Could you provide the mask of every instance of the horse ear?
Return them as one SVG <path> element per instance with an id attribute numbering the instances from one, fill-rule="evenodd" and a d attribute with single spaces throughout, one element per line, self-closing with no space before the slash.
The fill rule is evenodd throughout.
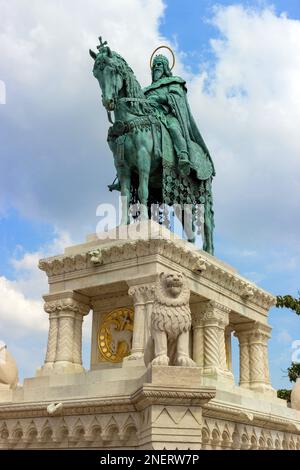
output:
<path id="1" fill-rule="evenodd" d="M 107 53 L 108 57 L 112 58 L 112 53 L 110 48 L 109 47 L 105 48 L 107 49 Z"/>
<path id="2" fill-rule="evenodd" d="M 89 48 L 89 53 L 91 57 L 95 60 L 96 60 L 97 54 L 93 51 L 90 49 Z"/>

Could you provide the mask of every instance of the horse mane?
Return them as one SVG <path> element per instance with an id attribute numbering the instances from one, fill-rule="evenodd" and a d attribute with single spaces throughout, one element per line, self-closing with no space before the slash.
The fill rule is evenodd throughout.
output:
<path id="1" fill-rule="evenodd" d="M 132 98 L 139 98 L 144 101 L 146 98 L 142 89 L 133 71 L 124 58 L 116 52 L 112 52 L 113 58 L 117 60 L 117 69 L 123 78 L 125 83 L 127 97 Z M 135 114 L 147 114 L 151 113 L 151 108 L 149 104 L 143 101 L 139 102 L 134 101 L 127 104 Z"/>

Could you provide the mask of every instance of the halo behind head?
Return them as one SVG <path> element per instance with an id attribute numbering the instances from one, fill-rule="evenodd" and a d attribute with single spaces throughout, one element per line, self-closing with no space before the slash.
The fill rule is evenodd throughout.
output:
<path id="1" fill-rule="evenodd" d="M 170 70 L 174 70 L 173 69 L 175 65 L 175 56 L 173 51 L 170 47 L 163 45 L 158 47 L 153 51 L 153 52 L 150 59 L 150 67 L 152 71 L 153 62 L 153 58 L 156 52 L 161 49 L 166 49 L 170 51 L 172 55 L 173 62 L 171 68 L 170 66 Z"/>

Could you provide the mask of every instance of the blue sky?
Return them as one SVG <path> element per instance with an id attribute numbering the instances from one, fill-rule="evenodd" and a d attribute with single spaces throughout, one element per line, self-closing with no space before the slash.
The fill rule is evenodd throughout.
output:
<path id="1" fill-rule="evenodd" d="M 59 253 L 66 244 L 83 241 L 85 234 L 96 231 L 96 207 L 101 202 L 116 202 L 115 196 L 105 190 L 115 174 L 111 156 L 106 145 L 107 124 L 98 89 L 91 73 L 91 63 L 86 51 L 95 46 L 98 35 L 102 32 L 115 49 L 126 56 L 144 86 L 150 81 L 148 63 L 152 49 L 163 43 L 171 45 L 176 52 L 177 64 L 175 72 L 187 78 L 192 109 L 215 161 L 217 173 L 214 185 L 216 220 L 216 256 L 236 267 L 241 273 L 272 293 L 297 295 L 300 286 L 299 206 L 300 149 L 297 126 L 300 116 L 300 97 L 298 81 L 300 70 L 300 2 L 291 0 L 270 2 L 266 1 L 191 0 L 123 0 L 128 6 L 128 19 L 122 14 L 121 0 L 111 0 L 109 6 L 99 0 L 89 0 L 73 7 L 69 0 L 61 8 L 58 1 L 33 1 L 28 9 L 21 0 L 12 0 L 9 4 L 0 0 L 0 9 L 3 18 L 0 27 L 0 79 L 6 84 L 6 105 L 0 105 L 0 277 L 5 303 L 0 309 L 0 338 L 6 341 L 18 360 L 22 376 L 30 376 L 43 361 L 47 332 L 47 319 L 42 310 L 41 295 L 47 291 L 46 277 L 35 268 L 39 257 Z M 283 371 L 291 362 L 291 342 L 300 338 L 300 319 L 290 311 L 272 309 L 269 318 L 274 331 L 270 345 L 271 372 L 274 385 L 279 388 L 288 385 Z M 84 356 L 86 365 L 89 359 L 89 333 L 86 327 Z M 22 310 L 33 314 L 23 320 Z M 135 24 L 130 23 L 129 17 L 135 14 Z M 42 315 L 41 323 L 35 320 Z"/>

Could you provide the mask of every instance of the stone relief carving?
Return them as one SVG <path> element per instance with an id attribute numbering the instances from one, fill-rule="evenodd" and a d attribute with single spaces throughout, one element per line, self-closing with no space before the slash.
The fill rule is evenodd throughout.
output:
<path id="1" fill-rule="evenodd" d="M 98 335 L 98 346 L 102 359 L 109 362 L 118 363 L 122 361 L 130 352 L 132 343 L 133 327 L 133 321 L 134 313 L 132 308 L 118 308 L 106 314 L 99 328 Z"/>
<path id="2" fill-rule="evenodd" d="M 132 259 L 139 257 L 151 255 L 160 255 L 201 276 L 205 282 L 211 282 L 218 286 L 218 291 L 224 289 L 228 290 L 235 295 L 248 300 L 260 307 L 267 310 L 276 303 L 276 298 L 254 285 L 248 282 L 239 275 L 230 273 L 225 269 L 206 258 L 202 256 L 201 252 L 197 252 L 191 251 L 184 246 L 179 246 L 171 240 L 155 239 L 150 240 L 143 240 L 127 241 L 117 246 L 104 247 L 100 249 L 96 249 L 73 256 L 62 256 L 39 260 L 39 269 L 44 270 L 50 279 L 54 276 L 66 275 L 77 271 L 95 269 L 100 266 Z"/>

